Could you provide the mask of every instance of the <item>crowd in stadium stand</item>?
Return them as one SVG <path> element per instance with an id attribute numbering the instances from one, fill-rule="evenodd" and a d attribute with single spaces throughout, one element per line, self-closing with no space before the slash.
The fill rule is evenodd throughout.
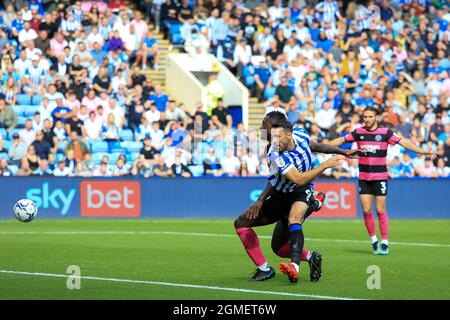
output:
<path id="1" fill-rule="evenodd" d="M 196 105 L 194 114 L 188 113 L 182 101 L 175 101 L 141 71 L 151 68 L 159 70 L 161 54 L 155 34 L 160 32 L 191 55 L 211 52 L 232 71 L 269 112 L 275 110 L 284 112 L 293 124 L 307 129 L 315 140 L 324 143 L 360 127 L 362 110 L 369 106 L 379 109 L 381 125 L 391 127 L 399 135 L 439 154 L 435 161 L 405 150 L 398 145 L 390 147 L 388 154 L 389 177 L 450 177 L 450 6 L 444 1 L 415 0 L 349 1 L 280 0 L 268 1 L 202 1 L 140 0 L 131 5 L 123 0 L 83 1 L 4 0 L 0 15 L 0 175 L 5 176 L 158 176 L 252 176 L 269 174 L 257 133 L 234 121 L 222 99 L 226 93 L 213 76 L 208 85 L 208 106 Z M 340 169 L 326 170 L 325 175 L 337 178 L 358 176 L 358 160 L 348 160 Z M 317 155 L 316 161 L 325 161 L 329 155 Z M 150 17 L 152 28 L 145 18 Z"/>

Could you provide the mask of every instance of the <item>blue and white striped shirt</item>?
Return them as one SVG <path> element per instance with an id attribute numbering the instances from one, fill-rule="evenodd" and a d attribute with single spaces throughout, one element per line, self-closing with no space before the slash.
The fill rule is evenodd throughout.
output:
<path id="1" fill-rule="evenodd" d="M 316 14 L 316 18 L 324 21 L 329 22 L 332 24 L 334 24 L 336 20 L 336 16 L 339 15 L 339 9 L 336 1 L 327 2 L 323 1 L 316 5 L 315 9 L 317 10 L 323 8 L 323 13 L 317 12 Z"/>
<path id="2" fill-rule="evenodd" d="M 269 147 L 268 156 L 267 154 L 271 175 L 267 178 L 275 190 L 285 193 L 294 191 L 297 185 L 287 179 L 285 175 L 290 169 L 295 168 L 300 172 L 305 172 L 314 168 L 313 164 L 312 153 L 310 147 L 310 137 L 307 131 L 302 128 L 295 128 L 293 131 L 293 137 L 295 145 L 294 149 L 285 151 L 280 153 L 276 151 L 274 146 Z"/>
<path id="3" fill-rule="evenodd" d="M 34 67 L 33 64 L 26 69 L 25 74 L 24 76 L 30 79 L 31 83 L 34 85 L 39 86 L 41 82 L 41 79 L 45 79 L 45 71 L 42 69 L 38 67 Z"/>

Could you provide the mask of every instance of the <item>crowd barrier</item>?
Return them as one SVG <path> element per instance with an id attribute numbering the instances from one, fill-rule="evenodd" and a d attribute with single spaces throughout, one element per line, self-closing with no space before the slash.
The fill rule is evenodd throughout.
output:
<path id="1" fill-rule="evenodd" d="M 0 177 L 0 219 L 13 219 L 12 209 L 15 202 L 22 198 L 29 198 L 36 203 L 39 209 L 38 218 L 94 218 L 98 217 L 137 218 L 235 218 L 257 199 L 267 181 L 263 178 L 219 178 L 163 179 L 159 178 L 141 179 L 109 179 L 18 177 Z M 450 180 L 411 179 L 403 180 L 389 180 L 387 210 L 391 218 L 450 218 Z M 314 218 L 360 218 L 362 214 L 359 201 L 357 180 L 319 180 L 315 184 L 315 190 L 327 192 L 327 198 L 324 209 Z"/>

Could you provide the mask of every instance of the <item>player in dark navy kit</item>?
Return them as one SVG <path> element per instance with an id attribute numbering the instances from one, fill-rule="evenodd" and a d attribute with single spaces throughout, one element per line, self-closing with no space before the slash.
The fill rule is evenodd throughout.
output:
<path id="1" fill-rule="evenodd" d="M 371 239 L 374 254 L 381 255 L 386 255 L 389 253 L 388 240 L 388 219 L 386 211 L 386 199 L 388 188 L 388 173 L 386 163 L 386 157 L 389 145 L 399 144 L 407 149 L 430 157 L 434 159 L 437 154 L 425 151 L 415 145 L 411 141 L 398 137 L 391 129 L 379 126 L 376 119 L 378 113 L 377 109 L 368 107 L 364 110 L 363 115 L 364 126 L 355 130 L 343 137 L 337 138 L 329 143 L 335 146 L 339 146 L 345 143 L 352 142 L 356 142 L 358 147 L 366 151 L 366 155 L 362 155 L 359 160 L 359 191 L 365 223 L 368 232 Z M 375 197 L 376 209 L 382 241 L 380 247 L 376 235 L 375 224 L 372 212 L 372 204 L 374 195 Z"/>
<path id="2" fill-rule="evenodd" d="M 278 176 L 275 164 L 270 167 L 276 171 L 269 178 L 269 182 L 255 204 L 251 207 L 235 221 L 235 228 L 248 254 L 258 268 L 252 279 L 260 281 L 270 279 L 275 275 L 275 271 L 268 264 L 261 251 L 258 238 L 252 227 L 256 227 L 276 223 L 272 238 L 272 249 L 279 257 L 290 258 L 291 254 L 289 238 L 290 236 L 288 216 L 296 199 L 308 206 L 300 219 L 301 224 L 313 211 L 319 210 L 324 199 L 324 193 L 319 193 L 315 200 L 313 190 L 309 184 L 299 187 L 295 187 L 282 175 Z M 292 130 L 291 135 L 295 137 L 296 145 L 302 157 L 295 155 L 295 159 L 302 170 L 312 170 L 311 151 L 342 154 L 351 157 L 357 155 L 362 150 L 344 150 L 330 146 L 316 143 L 310 140 L 309 135 L 304 129 L 298 128 Z M 310 266 L 310 281 L 318 281 L 321 275 L 321 255 L 317 252 L 311 252 L 307 250 L 300 250 L 300 257 L 302 261 L 308 261 Z M 279 112 L 271 112 L 264 119 L 261 129 L 267 130 L 269 140 L 272 126 L 290 125 L 285 116 Z M 273 149 L 269 154 L 274 158 Z M 284 161 L 283 156 L 277 162 Z"/>

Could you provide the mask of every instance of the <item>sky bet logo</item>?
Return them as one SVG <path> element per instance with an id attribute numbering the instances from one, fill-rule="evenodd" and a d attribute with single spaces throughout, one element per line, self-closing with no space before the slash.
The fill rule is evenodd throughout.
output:
<path id="1" fill-rule="evenodd" d="M 27 198 L 35 202 L 35 203 L 39 209 L 56 209 L 60 210 L 61 215 L 66 215 L 69 210 L 76 193 L 76 189 L 70 189 L 67 195 L 62 189 L 58 188 L 51 190 L 49 183 L 45 182 L 47 183 L 43 183 L 41 188 L 33 188 L 28 190 L 26 194 L 26 198 Z"/>

